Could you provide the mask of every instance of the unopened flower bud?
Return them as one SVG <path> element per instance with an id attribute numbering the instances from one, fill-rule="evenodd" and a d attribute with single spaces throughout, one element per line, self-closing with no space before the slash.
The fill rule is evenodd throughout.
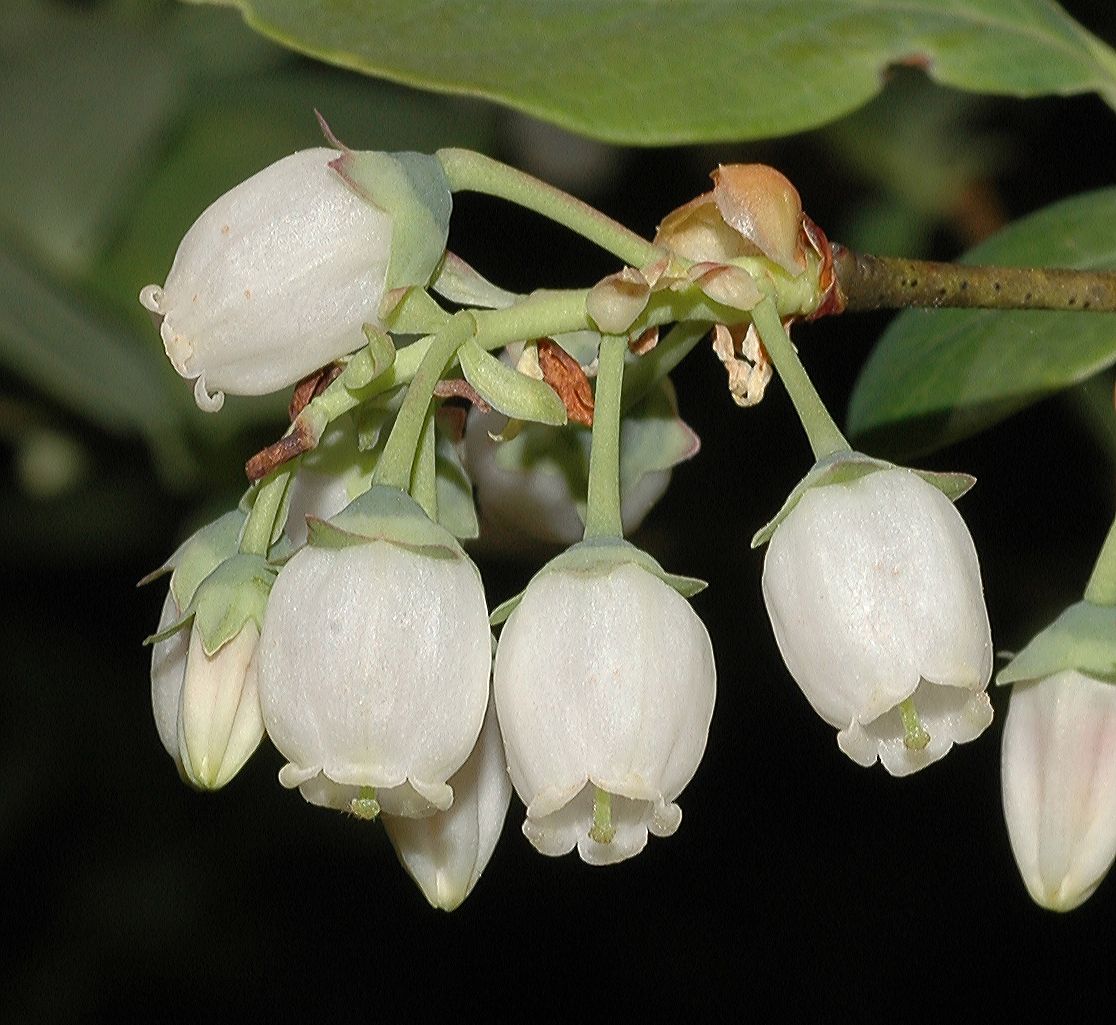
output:
<path id="1" fill-rule="evenodd" d="M 1068 668 L 1043 679 L 1014 683 L 1003 736 L 1002 757 L 1002 788 L 1004 811 L 1013 853 L 1027 889 L 1036 903 L 1051 910 L 1068 911 L 1080 905 L 1094 892 L 1116 859 L 1116 685 Z"/>
<path id="2" fill-rule="evenodd" d="M 257 747 L 264 733 L 256 683 L 255 656 L 259 633 L 254 623 L 248 620 L 239 633 L 211 655 L 205 651 L 200 630 L 195 623 L 154 644 L 152 658 L 152 700 L 158 734 L 184 779 L 202 789 L 218 789 L 230 781 Z M 159 626 L 161 632 L 182 616 L 171 592 L 167 595 Z"/>
<path id="3" fill-rule="evenodd" d="M 789 180 L 774 168 L 760 164 L 721 165 L 712 174 L 714 188 L 668 214 L 659 227 L 654 242 L 697 262 L 729 262 L 741 256 L 764 256 L 794 276 L 805 270 L 808 239 L 803 229 L 804 216 L 799 194 Z"/>
<path id="4" fill-rule="evenodd" d="M 491 699 L 483 726 L 473 751 L 465 763 L 448 781 L 454 792 L 454 801 L 449 809 L 421 819 L 382 815 L 385 828 L 400 860 L 432 906 L 448 911 L 460 905 L 472 890 L 491 857 L 500 836 L 510 801 L 511 785 L 507 772 L 505 752 Z"/>

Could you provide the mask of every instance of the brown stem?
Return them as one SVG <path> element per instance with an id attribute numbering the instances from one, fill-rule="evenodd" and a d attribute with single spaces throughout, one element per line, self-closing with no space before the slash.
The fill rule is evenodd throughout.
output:
<path id="1" fill-rule="evenodd" d="M 279 440 L 253 455 L 245 464 L 245 473 L 251 483 L 257 483 L 278 467 L 317 446 L 318 438 L 304 421 L 296 419 L 291 431 Z"/>
<path id="2" fill-rule="evenodd" d="M 848 310 L 895 309 L 909 307 L 969 307 L 999 309 L 1083 310 L 1097 312 L 1116 312 L 1116 272 L 1064 269 L 973 266 L 858 254 L 836 243 L 833 247 L 835 273 Z"/>

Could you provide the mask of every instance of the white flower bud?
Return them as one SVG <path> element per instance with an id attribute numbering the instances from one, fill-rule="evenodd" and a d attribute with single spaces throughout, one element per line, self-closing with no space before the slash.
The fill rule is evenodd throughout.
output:
<path id="1" fill-rule="evenodd" d="M 482 584 L 476 567 L 463 555 L 430 555 L 381 540 L 338 548 L 308 546 L 297 552 L 280 572 L 268 602 L 260 644 L 259 687 L 264 720 L 272 742 L 290 762 L 279 772 L 282 785 L 299 788 L 308 802 L 371 816 L 378 812 L 418 817 L 449 808 L 454 795 L 446 780 L 465 763 L 480 730 L 487 702 L 491 639 Z"/>
<path id="2" fill-rule="evenodd" d="M 1068 911 L 1083 903 L 1094 891 L 1116 860 L 1116 686 L 1071 669 L 1043 679 L 1014 684 L 1003 734 L 1002 759 L 1002 787 L 1004 811 L 1013 852 L 1025 885 L 1036 903 L 1051 910 Z"/>
<path id="3" fill-rule="evenodd" d="M 322 147 L 295 153 L 274 163 L 226 193 L 205 210 L 183 238 L 163 288 L 150 284 L 140 293 L 141 304 L 162 318 L 160 331 L 168 357 L 180 375 L 195 380 L 195 398 L 202 409 L 219 410 L 224 393 L 262 395 L 293 384 L 317 368 L 364 345 L 363 323 L 377 323 L 391 254 L 392 218 L 359 196 L 329 165 L 341 154 Z"/>
<path id="4" fill-rule="evenodd" d="M 528 809 L 523 831 L 541 853 L 561 856 L 577 846 L 581 858 L 592 865 L 613 863 L 637 854 L 646 844 L 648 830 L 663 837 L 677 830 L 682 813 L 674 801 L 693 776 L 704 752 L 715 696 L 715 671 L 709 635 L 687 601 L 656 575 L 630 562 L 595 571 L 545 570 L 532 581 L 502 630 L 495 661 L 494 690 L 512 783 Z"/>
<path id="5" fill-rule="evenodd" d="M 259 636 L 254 622 L 248 621 L 237 635 L 210 656 L 204 651 L 200 632 L 193 624 L 152 646 L 152 699 L 156 725 L 161 741 L 184 779 L 203 789 L 217 789 L 228 783 L 258 746 L 264 731 L 257 690 L 255 655 Z M 167 593 L 158 630 L 166 629 L 181 617 L 172 594 Z"/>
<path id="6" fill-rule="evenodd" d="M 159 738 L 182 778 L 186 778 L 179 746 L 178 720 L 187 654 L 189 649 L 189 630 L 180 630 L 164 640 L 153 644 L 151 669 L 152 701 L 155 722 Z M 156 633 L 160 633 L 182 618 L 172 593 L 167 592 Z"/>
<path id="7" fill-rule="evenodd" d="M 455 799 L 449 809 L 421 819 L 382 816 L 384 826 L 400 860 L 432 906 L 449 911 L 459 906 L 472 890 L 491 857 L 500 836 L 510 801 L 511 785 L 507 772 L 505 752 L 491 699 L 483 727 L 472 753 L 464 764 L 449 780 Z"/>
<path id="8" fill-rule="evenodd" d="M 896 468 L 869 473 L 848 483 L 810 488 L 774 532 L 765 561 L 762 589 L 778 646 L 791 673 L 818 714 L 839 729 L 838 745 L 852 759 L 865 767 L 879 759 L 892 775 L 906 775 L 943 757 L 954 744 L 973 740 L 991 723 L 992 711 L 985 689 L 991 672 L 992 648 L 976 553 L 968 530 L 948 497 L 911 471 Z"/>

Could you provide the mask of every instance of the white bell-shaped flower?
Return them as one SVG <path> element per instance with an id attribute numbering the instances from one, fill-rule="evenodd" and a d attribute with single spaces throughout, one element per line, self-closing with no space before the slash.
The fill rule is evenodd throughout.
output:
<path id="1" fill-rule="evenodd" d="M 395 815 L 422 816 L 450 807 L 454 795 L 446 780 L 466 761 L 480 730 L 487 701 L 491 643 L 483 587 L 477 569 L 462 553 L 432 555 L 380 539 L 340 548 L 305 546 L 281 570 L 268 602 L 260 644 L 259 671 L 260 699 L 268 735 L 289 762 L 279 773 L 284 786 L 298 787 L 309 802 L 372 817 L 379 810 Z"/>
<path id="2" fill-rule="evenodd" d="M 461 768 L 448 780 L 454 792 L 454 801 L 449 809 L 421 819 L 383 815 L 382 820 L 399 859 L 432 906 L 449 911 L 459 906 L 473 889 L 492 856 L 501 833 L 511 796 L 511 785 L 494 705 L 490 700 L 482 729 L 472 753 Z"/>
<path id="3" fill-rule="evenodd" d="M 151 670 L 153 710 L 159 737 L 183 778 L 202 789 L 217 789 L 228 783 L 258 746 L 264 731 L 258 696 L 255 657 L 259 635 L 254 622 L 248 620 L 238 634 L 210 656 L 204 650 L 200 631 L 191 624 L 153 645 Z M 158 628 L 162 632 L 182 617 L 172 593 L 167 593 Z"/>
<path id="4" fill-rule="evenodd" d="M 810 488 L 774 531 L 764 565 L 763 592 L 778 646 L 791 673 L 818 714 L 839 729 L 838 745 L 854 761 L 867 767 L 878 759 L 892 775 L 906 775 L 943 757 L 954 744 L 973 740 L 991 723 L 992 711 L 985 689 L 991 672 L 992 647 L 976 552 L 966 526 L 948 497 L 911 470 L 892 468 L 866 474 L 850 482 Z"/>
<path id="5" fill-rule="evenodd" d="M 182 240 L 163 288 L 150 284 L 140 293 L 141 304 L 161 317 L 160 333 L 168 356 L 180 376 L 195 380 L 195 397 L 200 408 L 219 410 L 224 394 L 262 395 L 292 385 L 319 367 L 366 344 L 361 325 L 378 322 L 392 248 L 392 217 L 360 196 L 330 165 L 341 155 L 333 149 L 319 148 L 297 152 L 272 164 L 220 197 L 201 214 Z"/>
<path id="6" fill-rule="evenodd" d="M 1014 855 L 1027 890 L 1037 903 L 1051 910 L 1068 911 L 1083 903 L 1094 891 L 1116 860 L 1116 685 L 1067 669 L 1046 678 L 1014 684 L 1003 734 L 1002 757 L 1002 789 L 1005 818 Z"/>
<path id="7" fill-rule="evenodd" d="M 592 865 L 614 863 L 637 854 L 646 844 L 648 831 L 664 837 L 677 830 L 682 814 L 675 800 L 695 773 L 704 751 L 715 698 L 715 667 L 708 633 L 688 602 L 658 576 L 631 562 L 589 571 L 546 570 L 534 578 L 502 630 L 495 661 L 494 692 L 513 785 L 528 809 L 523 831 L 541 853 L 561 856 L 577 846 L 581 858 Z"/>

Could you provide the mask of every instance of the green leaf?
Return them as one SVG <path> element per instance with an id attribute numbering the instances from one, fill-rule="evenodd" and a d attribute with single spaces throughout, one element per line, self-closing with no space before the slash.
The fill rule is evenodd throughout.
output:
<path id="1" fill-rule="evenodd" d="M 858 106 L 880 91 L 888 66 L 907 63 L 926 68 L 937 81 L 967 90 L 1022 96 L 1095 92 L 1116 103 L 1116 55 L 1049 0 L 695 0 L 667 4 L 658 0 L 494 0 L 482 6 L 431 0 L 209 0 L 238 6 L 250 25 L 283 44 L 321 59 L 412 85 L 495 100 L 588 135 L 619 142 L 646 145 L 782 135 L 825 123 Z"/>
<path id="2" fill-rule="evenodd" d="M 861 447 L 907 455 L 928 451 L 982 430 L 1033 402 L 1085 379 L 1116 362 L 1116 315 L 1098 313 L 966 310 L 919 311 L 905 311 L 890 325 L 863 368 L 849 404 L 848 431 Z M 1049 207 L 1008 227 L 964 256 L 966 263 L 1064 267 L 1088 269 L 1116 268 L 1116 239 L 1110 227 L 1116 220 L 1116 190 L 1112 188 L 1078 196 Z"/>
<path id="3" fill-rule="evenodd" d="M 0 137 L 8 141 L 0 164 L 0 224 L 37 258 L 57 269 L 69 272 L 88 270 L 131 198 L 129 186 L 155 156 L 164 121 L 179 106 L 184 84 L 183 68 L 174 60 L 168 60 L 157 36 L 86 13 L 68 11 L 55 4 L 30 3 L 28 26 L 0 43 Z"/>
<path id="4" fill-rule="evenodd" d="M 146 348 L 130 333 L 97 316 L 84 303 L 36 267 L 20 261 L 0 244 L 0 365 L 9 368 L 50 397 L 114 434 L 125 435 L 134 431 L 143 434 L 171 467 L 186 468 L 192 461 L 183 448 L 175 409 L 167 399 L 162 353 L 156 339 Z"/>

